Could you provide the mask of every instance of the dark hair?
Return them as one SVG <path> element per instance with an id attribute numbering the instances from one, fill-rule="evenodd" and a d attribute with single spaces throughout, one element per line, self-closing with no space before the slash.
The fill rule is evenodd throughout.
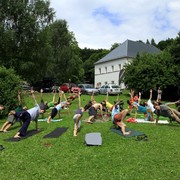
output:
<path id="1" fill-rule="evenodd" d="M 101 103 L 101 105 L 106 106 L 106 101 L 104 99 Z"/>

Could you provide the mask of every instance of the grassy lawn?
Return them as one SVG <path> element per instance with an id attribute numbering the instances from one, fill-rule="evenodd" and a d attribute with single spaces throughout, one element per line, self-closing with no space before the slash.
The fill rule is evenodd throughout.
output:
<path id="1" fill-rule="evenodd" d="M 154 124 L 148 124 L 126 123 L 128 127 L 138 131 L 144 132 L 148 137 L 148 141 L 136 141 L 136 137 L 125 138 L 109 130 L 113 126 L 111 122 L 97 122 L 93 124 L 87 124 L 86 122 L 82 122 L 81 131 L 79 132 L 77 137 L 73 137 L 73 128 L 74 126 L 72 118 L 77 108 L 77 98 L 72 104 L 68 110 L 62 110 L 61 115 L 62 121 L 58 122 L 52 122 L 49 124 L 45 122 L 39 122 L 39 128 L 43 131 L 33 136 L 18 142 L 8 142 L 4 140 L 15 135 L 15 134 L 20 128 L 19 123 L 16 123 L 9 132 L 0 134 L 0 143 L 6 148 L 0 152 L 0 180 L 13 179 L 13 180 L 40 179 L 88 179 L 100 179 L 105 180 L 116 179 L 139 180 L 141 179 L 176 180 L 180 178 L 180 141 L 178 140 L 180 136 L 180 125 L 175 122 L 171 124 L 154 126 Z M 86 146 L 84 143 L 86 133 L 90 133 L 92 132 L 100 132 L 102 137 L 103 146 Z M 68 129 L 63 135 L 58 138 L 42 138 L 57 127 L 68 127 Z M 126 101 L 129 97 L 124 91 L 120 96 L 120 99 L 124 99 L 125 104 L 124 107 L 128 107 Z M 88 95 L 82 95 L 81 99 L 83 107 L 90 98 Z M 34 106 L 31 98 L 27 96 L 26 102 L 30 108 Z M 95 96 L 96 101 L 99 102 L 106 98 L 102 95 Z M 52 94 L 44 94 L 44 99 L 50 101 L 52 98 Z M 29 126 L 28 130 L 35 128 L 35 124 L 33 121 Z M 115 100 L 116 96 L 110 96 L 108 101 L 112 102 Z M 88 114 L 86 111 L 81 120 L 88 118 Z M 0 121 L 0 127 L 7 120 L 2 118 Z M 40 95 L 36 94 L 38 101 Z M 48 111 L 45 115 L 48 116 Z"/>

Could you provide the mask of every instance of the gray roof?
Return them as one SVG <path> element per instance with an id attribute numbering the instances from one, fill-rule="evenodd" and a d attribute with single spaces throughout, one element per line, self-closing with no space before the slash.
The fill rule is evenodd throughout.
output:
<path id="1" fill-rule="evenodd" d="M 150 44 L 146 44 L 142 42 L 129 40 L 126 40 L 125 42 L 121 44 L 116 48 L 109 53 L 101 59 L 94 64 L 98 64 L 114 60 L 126 57 L 135 58 L 138 52 L 140 54 L 145 52 L 148 53 L 154 54 L 160 52 L 160 50 L 154 46 Z"/>

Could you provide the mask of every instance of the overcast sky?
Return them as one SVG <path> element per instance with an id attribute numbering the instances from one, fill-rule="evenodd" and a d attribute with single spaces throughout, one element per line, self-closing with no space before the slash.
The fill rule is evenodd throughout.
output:
<path id="1" fill-rule="evenodd" d="M 56 19 L 64 19 L 68 22 L 69 31 L 73 32 L 80 48 L 90 48 L 97 49 L 101 48 L 110 49 L 112 44 L 117 43 L 122 43 L 127 39 L 136 41 L 137 40 L 141 40 L 145 43 L 147 39 L 151 40 L 153 37 L 156 43 L 162 40 L 165 40 L 169 38 L 175 38 L 180 30 L 180 0 L 50 0 L 51 4 L 50 6 L 56 11 Z"/>

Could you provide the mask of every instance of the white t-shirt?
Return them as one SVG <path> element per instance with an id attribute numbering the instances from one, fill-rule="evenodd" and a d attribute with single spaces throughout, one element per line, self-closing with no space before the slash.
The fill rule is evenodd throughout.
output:
<path id="1" fill-rule="evenodd" d="M 30 114 L 31 117 L 31 120 L 37 120 L 40 113 L 40 107 L 37 103 L 35 106 L 35 107 L 32 108 L 26 111 Z"/>
<path id="2" fill-rule="evenodd" d="M 154 105 L 152 103 L 150 98 L 147 102 L 147 109 L 150 109 L 153 113 L 155 110 Z"/>

